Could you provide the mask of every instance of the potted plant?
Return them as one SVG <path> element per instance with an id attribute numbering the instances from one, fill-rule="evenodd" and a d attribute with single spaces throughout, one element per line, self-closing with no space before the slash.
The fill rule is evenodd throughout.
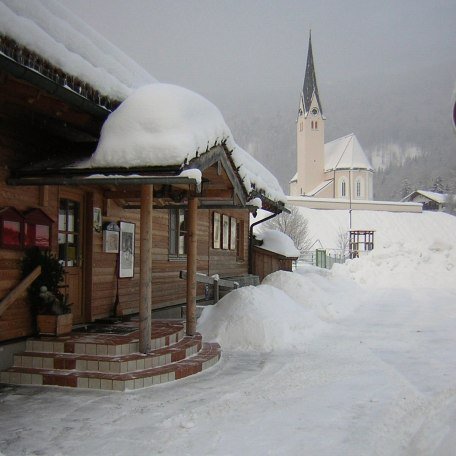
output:
<path id="1" fill-rule="evenodd" d="M 67 301 L 67 296 L 62 293 L 60 289 L 64 276 L 64 270 L 58 259 L 49 251 L 45 250 L 40 250 L 36 246 L 26 250 L 21 264 L 22 274 L 23 278 L 30 274 L 37 266 L 41 266 L 41 274 L 28 288 L 27 293 L 33 314 L 36 318 L 37 328 L 39 333 L 45 335 L 61 335 L 71 332 L 73 317 L 70 306 Z"/>

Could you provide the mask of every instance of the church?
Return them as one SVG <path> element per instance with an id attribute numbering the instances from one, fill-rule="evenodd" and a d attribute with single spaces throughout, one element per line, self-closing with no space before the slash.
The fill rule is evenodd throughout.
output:
<path id="1" fill-rule="evenodd" d="M 298 114 L 296 123 L 297 139 L 297 172 L 290 182 L 290 196 L 350 200 L 373 200 L 373 169 L 358 140 L 353 133 L 325 144 L 325 118 L 318 90 L 310 34 L 304 83 L 300 98 Z"/>

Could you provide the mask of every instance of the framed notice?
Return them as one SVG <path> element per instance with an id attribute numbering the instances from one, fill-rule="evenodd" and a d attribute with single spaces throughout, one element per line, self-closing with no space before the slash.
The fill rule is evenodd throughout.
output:
<path id="1" fill-rule="evenodd" d="M 230 250 L 235 250 L 236 248 L 236 234 L 237 228 L 236 224 L 237 224 L 236 218 L 232 217 L 230 219 Z"/>
<path id="2" fill-rule="evenodd" d="M 227 215 L 222 215 L 222 230 L 223 228 L 222 235 L 222 248 L 225 249 L 229 249 L 229 245 L 230 221 L 230 217 Z"/>
<path id="3" fill-rule="evenodd" d="M 221 245 L 221 217 L 219 213 L 214 212 L 213 215 L 213 248 L 216 249 L 220 249 Z"/>
<path id="4" fill-rule="evenodd" d="M 135 224 L 127 222 L 120 222 L 120 240 L 119 263 L 119 277 L 122 278 L 129 277 L 133 277 L 134 273 L 134 264 L 135 242 Z"/>

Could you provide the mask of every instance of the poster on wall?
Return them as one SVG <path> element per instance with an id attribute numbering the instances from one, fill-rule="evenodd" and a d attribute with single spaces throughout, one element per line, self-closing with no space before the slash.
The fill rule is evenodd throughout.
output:
<path id="1" fill-rule="evenodd" d="M 225 249 L 229 249 L 229 221 L 230 219 L 228 215 L 222 215 L 222 248 Z"/>
<path id="2" fill-rule="evenodd" d="M 213 214 L 213 248 L 218 250 L 221 246 L 221 226 L 220 214 L 215 212 Z"/>
<path id="3" fill-rule="evenodd" d="M 135 238 L 135 224 L 127 222 L 120 222 L 120 241 L 119 264 L 119 278 L 133 277 L 134 273 L 134 258 Z"/>

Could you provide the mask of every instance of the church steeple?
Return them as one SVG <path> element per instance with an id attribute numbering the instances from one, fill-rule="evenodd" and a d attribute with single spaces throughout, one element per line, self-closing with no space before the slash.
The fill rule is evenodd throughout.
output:
<path id="1" fill-rule="evenodd" d="M 309 112 L 311 105 L 314 92 L 320 113 L 323 115 L 322 107 L 319 96 L 317 83 L 314 64 L 313 57 L 311 37 L 311 30 L 309 36 L 308 53 L 307 58 L 306 69 L 303 87 L 302 98 L 302 102 L 304 110 L 304 114 L 307 114 Z"/>

